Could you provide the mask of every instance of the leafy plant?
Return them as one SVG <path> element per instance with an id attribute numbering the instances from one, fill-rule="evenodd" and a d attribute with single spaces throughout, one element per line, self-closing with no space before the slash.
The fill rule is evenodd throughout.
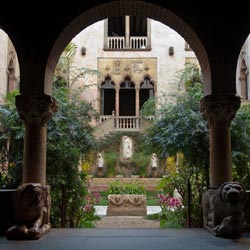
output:
<path id="1" fill-rule="evenodd" d="M 148 155 L 146 155 L 142 152 L 137 152 L 139 153 L 134 153 L 132 157 L 132 161 L 138 168 L 139 166 L 139 173 L 141 176 L 145 176 L 146 175 L 146 171 L 148 166 L 150 162 L 150 156 Z"/>
<path id="2" fill-rule="evenodd" d="M 114 176 L 115 172 L 115 167 L 119 156 L 117 152 L 106 152 L 104 156 L 104 160 L 107 168 L 107 173 L 109 177 L 110 177 Z"/>
<path id="3" fill-rule="evenodd" d="M 81 227 L 87 228 L 91 228 L 95 227 L 95 221 L 100 219 L 101 218 L 97 215 L 96 214 L 95 205 L 99 204 L 100 200 L 100 194 L 96 192 L 95 193 L 91 193 L 86 196 L 85 199 L 85 204 L 83 208 L 83 215 L 81 221 Z"/>
<path id="4" fill-rule="evenodd" d="M 108 192 L 110 194 L 140 194 L 144 195 L 146 194 L 145 187 L 137 181 L 133 180 L 129 183 L 125 183 L 119 180 L 113 181 L 110 185 Z"/>
<path id="5" fill-rule="evenodd" d="M 140 111 L 142 116 L 145 117 L 146 117 L 150 116 L 155 115 L 156 107 L 156 97 L 150 97 L 142 106 Z"/>

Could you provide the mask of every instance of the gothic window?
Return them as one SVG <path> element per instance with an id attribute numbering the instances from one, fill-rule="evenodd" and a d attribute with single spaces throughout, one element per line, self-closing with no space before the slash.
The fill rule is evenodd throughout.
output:
<path id="1" fill-rule="evenodd" d="M 126 77 L 122 83 L 120 84 L 119 99 L 119 115 L 122 116 L 135 116 L 136 109 L 135 104 L 136 103 L 135 100 L 136 97 L 135 92 L 135 85 L 131 80 L 129 77 Z"/>
<path id="2" fill-rule="evenodd" d="M 104 115 L 112 115 L 112 113 L 115 109 L 115 94 L 114 83 L 112 82 L 110 77 L 107 77 L 103 83 L 102 81 L 101 88 L 101 114 Z"/>
<path id="3" fill-rule="evenodd" d="M 150 97 L 154 97 L 154 86 L 153 84 L 148 77 L 145 77 L 145 78 L 141 84 L 140 87 L 140 102 L 139 100 L 140 106 L 140 110 L 142 106 Z"/>

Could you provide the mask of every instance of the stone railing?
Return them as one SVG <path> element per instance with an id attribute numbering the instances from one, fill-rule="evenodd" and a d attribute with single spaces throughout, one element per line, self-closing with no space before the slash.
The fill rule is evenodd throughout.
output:
<path id="1" fill-rule="evenodd" d="M 114 129 L 117 130 L 140 130 L 141 124 L 141 119 L 140 117 L 132 116 L 120 116 L 118 117 L 114 117 Z"/>
<path id="2" fill-rule="evenodd" d="M 147 47 L 147 37 L 143 36 L 140 36 L 136 37 L 130 37 L 130 48 L 133 49 L 146 49 Z"/>
<path id="3" fill-rule="evenodd" d="M 121 37 L 117 36 L 118 37 L 110 37 L 106 38 L 108 39 L 108 48 L 111 49 L 124 49 L 125 45 L 125 37 Z"/>
<path id="4" fill-rule="evenodd" d="M 107 37 L 107 43 L 108 49 L 117 50 L 129 49 L 135 50 L 139 50 L 148 49 L 148 40 L 146 36 L 134 36 L 130 37 L 129 44 L 126 48 L 125 39 L 125 37 L 121 36 L 116 36 L 114 37 Z"/>

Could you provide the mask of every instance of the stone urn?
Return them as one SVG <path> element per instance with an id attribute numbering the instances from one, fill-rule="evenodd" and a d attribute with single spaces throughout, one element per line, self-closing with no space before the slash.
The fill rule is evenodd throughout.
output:
<path id="1" fill-rule="evenodd" d="M 128 194 L 124 194 L 120 195 L 116 194 L 117 195 L 108 195 L 108 201 L 107 216 L 143 216 L 147 215 L 146 202 L 146 196 L 144 195 L 137 195 L 133 194 L 133 195 Z"/>

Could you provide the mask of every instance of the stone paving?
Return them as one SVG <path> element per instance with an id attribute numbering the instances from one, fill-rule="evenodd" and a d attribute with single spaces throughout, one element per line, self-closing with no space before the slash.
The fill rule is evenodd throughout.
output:
<path id="1" fill-rule="evenodd" d="M 160 224 L 160 222 L 158 221 L 154 221 L 145 219 L 141 216 L 106 216 L 106 214 L 107 206 L 95 206 L 97 215 L 101 216 L 101 220 L 96 222 L 96 228 L 124 228 L 122 229 L 129 228 L 138 228 L 136 229 L 143 228 L 159 228 Z M 161 210 L 159 206 L 147 206 L 147 214 L 152 214 L 160 212 Z"/>
<path id="2" fill-rule="evenodd" d="M 113 229 L 117 228 L 121 228 L 125 229 L 134 228 L 140 229 L 145 228 L 158 228 L 160 227 L 160 223 L 159 221 L 147 220 L 140 216 L 104 216 L 106 217 L 102 217 L 101 220 L 96 222 L 96 228 L 113 228 Z"/>

